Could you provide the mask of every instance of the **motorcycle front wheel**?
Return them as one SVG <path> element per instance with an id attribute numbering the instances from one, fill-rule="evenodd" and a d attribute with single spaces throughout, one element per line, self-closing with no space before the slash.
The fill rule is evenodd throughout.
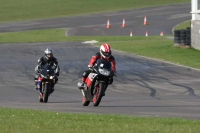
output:
<path id="1" fill-rule="evenodd" d="M 96 91 L 96 92 L 93 97 L 93 106 L 98 106 L 100 104 L 104 91 L 105 85 L 106 87 L 105 83 L 101 82 L 99 84 L 95 86 L 96 88 L 95 87 Z"/>
<path id="2" fill-rule="evenodd" d="M 46 103 L 48 102 L 49 91 L 49 87 L 50 87 L 49 83 L 45 83 L 43 95 L 43 102 Z"/>

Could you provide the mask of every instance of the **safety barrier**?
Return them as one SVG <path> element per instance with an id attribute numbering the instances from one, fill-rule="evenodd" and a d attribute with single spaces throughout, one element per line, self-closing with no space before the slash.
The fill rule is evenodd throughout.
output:
<path id="1" fill-rule="evenodd" d="M 174 45 L 183 46 L 191 46 L 191 28 L 189 27 L 185 28 L 187 29 L 175 30 L 174 31 Z"/>

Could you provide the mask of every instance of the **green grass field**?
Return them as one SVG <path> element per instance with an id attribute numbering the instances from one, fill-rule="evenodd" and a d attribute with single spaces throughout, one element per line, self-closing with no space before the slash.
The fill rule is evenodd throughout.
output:
<path id="1" fill-rule="evenodd" d="M 190 20 L 188 21 L 186 21 L 180 24 L 175 27 L 175 30 L 186 29 L 188 27 L 190 27 Z"/>
<path id="2" fill-rule="evenodd" d="M 0 0 L 0 22 L 13 21 L 29 20 L 34 19 L 39 19 L 57 17 L 69 16 L 92 13 L 105 12 L 119 10 L 138 8 L 152 6 L 164 5 L 169 4 L 180 3 L 191 2 L 188 0 L 143 0 L 145 1 L 137 0 L 125 0 L 127 1 L 121 0 L 55 0 L 17 0 L 19 1 L 13 0 Z"/>
<path id="3" fill-rule="evenodd" d="M 0 108 L 0 125 L 1 133 L 40 133 L 38 132 L 45 133 L 91 133 L 95 132 L 102 133 L 198 133 L 200 130 L 200 120 L 191 120 L 179 118 L 155 118 L 141 117 L 118 115 L 114 115 L 92 114 L 65 113 L 55 112 L 39 111 L 31 110 L 24 110 L 16 109 Z"/>

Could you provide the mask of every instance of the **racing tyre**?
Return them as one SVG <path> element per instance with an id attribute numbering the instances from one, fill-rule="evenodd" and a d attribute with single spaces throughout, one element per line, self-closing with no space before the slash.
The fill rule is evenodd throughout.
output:
<path id="1" fill-rule="evenodd" d="M 45 83 L 45 85 L 43 97 L 43 102 L 46 103 L 48 102 L 49 91 L 48 93 L 49 89 L 49 83 Z"/>
<path id="2" fill-rule="evenodd" d="M 106 87 L 105 83 L 100 82 L 98 86 L 96 86 L 96 90 L 97 90 L 93 97 L 93 106 L 98 106 L 100 104 L 102 96 L 103 96 L 105 85 Z"/>

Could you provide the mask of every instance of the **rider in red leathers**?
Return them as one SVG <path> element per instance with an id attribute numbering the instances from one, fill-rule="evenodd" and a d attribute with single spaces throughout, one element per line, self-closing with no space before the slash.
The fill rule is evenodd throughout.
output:
<path id="1" fill-rule="evenodd" d="M 86 79 L 91 71 L 92 71 L 92 68 L 98 59 L 105 59 L 111 62 L 112 66 L 112 70 L 115 74 L 116 72 L 116 64 L 115 59 L 112 55 L 111 46 L 108 44 L 102 44 L 100 47 L 100 52 L 98 52 L 93 56 L 92 57 L 88 65 L 88 69 L 83 72 L 82 80 L 82 84 L 80 88 L 78 89 L 83 89 Z M 112 84 L 113 80 L 113 78 L 110 78 L 109 84 Z"/>

